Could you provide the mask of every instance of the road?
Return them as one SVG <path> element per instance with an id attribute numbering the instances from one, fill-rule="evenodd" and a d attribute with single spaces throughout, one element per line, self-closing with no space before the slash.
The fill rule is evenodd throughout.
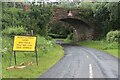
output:
<path id="1" fill-rule="evenodd" d="M 64 45 L 64 50 L 65 54 L 63 58 L 56 64 L 50 69 L 42 75 L 41 74 L 40 78 L 118 78 L 118 59 L 104 52 L 96 50 L 96 49 L 89 48 L 81 46 L 69 45 Z"/>

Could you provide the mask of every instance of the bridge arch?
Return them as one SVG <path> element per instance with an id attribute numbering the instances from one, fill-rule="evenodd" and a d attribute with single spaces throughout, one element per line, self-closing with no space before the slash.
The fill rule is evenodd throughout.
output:
<path id="1" fill-rule="evenodd" d="M 92 19 L 83 18 L 83 16 L 80 16 L 79 13 L 83 13 L 86 12 L 79 9 L 74 9 L 70 10 L 70 9 L 59 8 L 55 8 L 53 11 L 53 13 L 54 11 L 52 20 L 53 22 L 56 21 L 61 21 L 65 22 L 69 24 L 73 27 L 73 40 L 74 42 L 86 40 L 90 40 L 94 39 L 95 35 L 93 34 L 97 34 L 95 32 L 95 28 L 91 22 L 94 22 L 94 20 Z M 89 12 L 88 10 L 87 12 Z"/>
<path id="2" fill-rule="evenodd" d="M 71 25 L 75 26 L 75 23 L 77 25 L 78 24 L 80 25 L 78 26 L 83 25 L 86 27 L 91 28 L 93 27 L 91 26 L 82 20 L 77 18 L 67 17 L 69 18 L 62 18 L 58 20 L 65 22 L 66 22 Z"/>
<path id="3" fill-rule="evenodd" d="M 67 17 L 69 18 L 63 18 L 59 20 L 65 22 L 69 24 L 73 27 L 73 41 L 76 42 L 86 40 L 92 40 L 93 39 L 94 29 L 91 27 L 93 26 L 91 26 L 85 22 L 77 18 L 73 18 Z"/>

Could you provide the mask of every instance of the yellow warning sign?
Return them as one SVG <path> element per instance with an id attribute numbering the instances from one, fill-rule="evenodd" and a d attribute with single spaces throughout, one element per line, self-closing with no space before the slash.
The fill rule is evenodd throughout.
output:
<path id="1" fill-rule="evenodd" d="M 36 41 L 36 37 L 30 36 L 15 36 L 14 38 L 13 51 L 35 51 Z"/>

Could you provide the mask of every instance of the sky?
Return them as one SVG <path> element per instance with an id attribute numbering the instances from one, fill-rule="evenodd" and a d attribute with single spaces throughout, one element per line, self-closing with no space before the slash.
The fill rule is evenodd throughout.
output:
<path id="1" fill-rule="evenodd" d="M 41 1 L 45 1 L 56 2 L 60 0 L 58 0 L 37 0 L 38 2 Z M 33 0 L 28 0 L 31 1 L 35 1 Z M 72 1 L 74 0 L 70 0 L 68 1 Z"/>
<path id="2" fill-rule="evenodd" d="M 56 2 L 56 0 L 36 0 L 34 0 L 39 2 L 40 1 L 45 1 Z M 30 1 L 35 1 L 33 0 L 27 0 Z"/>
<path id="3" fill-rule="evenodd" d="M 30 2 L 36 1 L 40 2 L 43 1 L 41 2 L 45 1 L 56 2 L 60 0 L 0 0 L 0 1 L 5 2 L 21 2 L 32 1 Z M 119 2 L 120 0 L 97 0 L 98 3 L 99 2 Z M 84 0 L 84 2 L 87 2 L 96 1 L 96 0 Z M 74 0 L 61 0 L 64 1 L 71 1 L 72 2 Z M 80 1 L 82 0 L 78 0 Z"/>

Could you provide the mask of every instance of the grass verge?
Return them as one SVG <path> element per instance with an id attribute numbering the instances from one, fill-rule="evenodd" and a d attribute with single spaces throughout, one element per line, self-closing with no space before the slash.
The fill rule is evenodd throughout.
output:
<path id="1" fill-rule="evenodd" d="M 7 40 L 4 36 L 3 41 L 2 43 L 4 44 L 3 49 L 1 52 L 2 52 L 2 77 L 5 78 L 37 78 L 46 71 L 50 68 L 56 63 L 64 56 L 64 52 L 61 46 L 55 44 L 51 41 L 43 39 L 45 38 L 38 37 L 38 44 L 37 48 L 38 54 L 38 61 L 39 65 L 37 67 L 36 62 L 36 58 L 34 52 L 16 52 L 17 56 L 17 65 L 19 65 L 19 64 L 24 62 L 25 63 L 23 64 L 28 66 L 24 67 L 26 68 L 20 69 L 13 69 L 7 70 L 6 68 L 9 66 L 10 62 L 10 57 L 12 53 L 11 48 L 12 46 L 8 44 L 11 44 L 12 40 L 11 39 L 7 37 Z M 11 63 L 12 66 L 14 66 L 14 58 L 12 58 Z M 29 65 L 26 64 L 29 64 L 31 61 L 32 63 L 33 64 Z"/>
<path id="2" fill-rule="evenodd" d="M 110 43 L 106 41 L 85 41 L 77 43 L 79 44 L 79 45 L 88 47 L 93 48 L 104 51 L 118 58 L 120 58 L 119 54 L 118 53 L 118 43 L 114 42 L 115 43 Z"/>

